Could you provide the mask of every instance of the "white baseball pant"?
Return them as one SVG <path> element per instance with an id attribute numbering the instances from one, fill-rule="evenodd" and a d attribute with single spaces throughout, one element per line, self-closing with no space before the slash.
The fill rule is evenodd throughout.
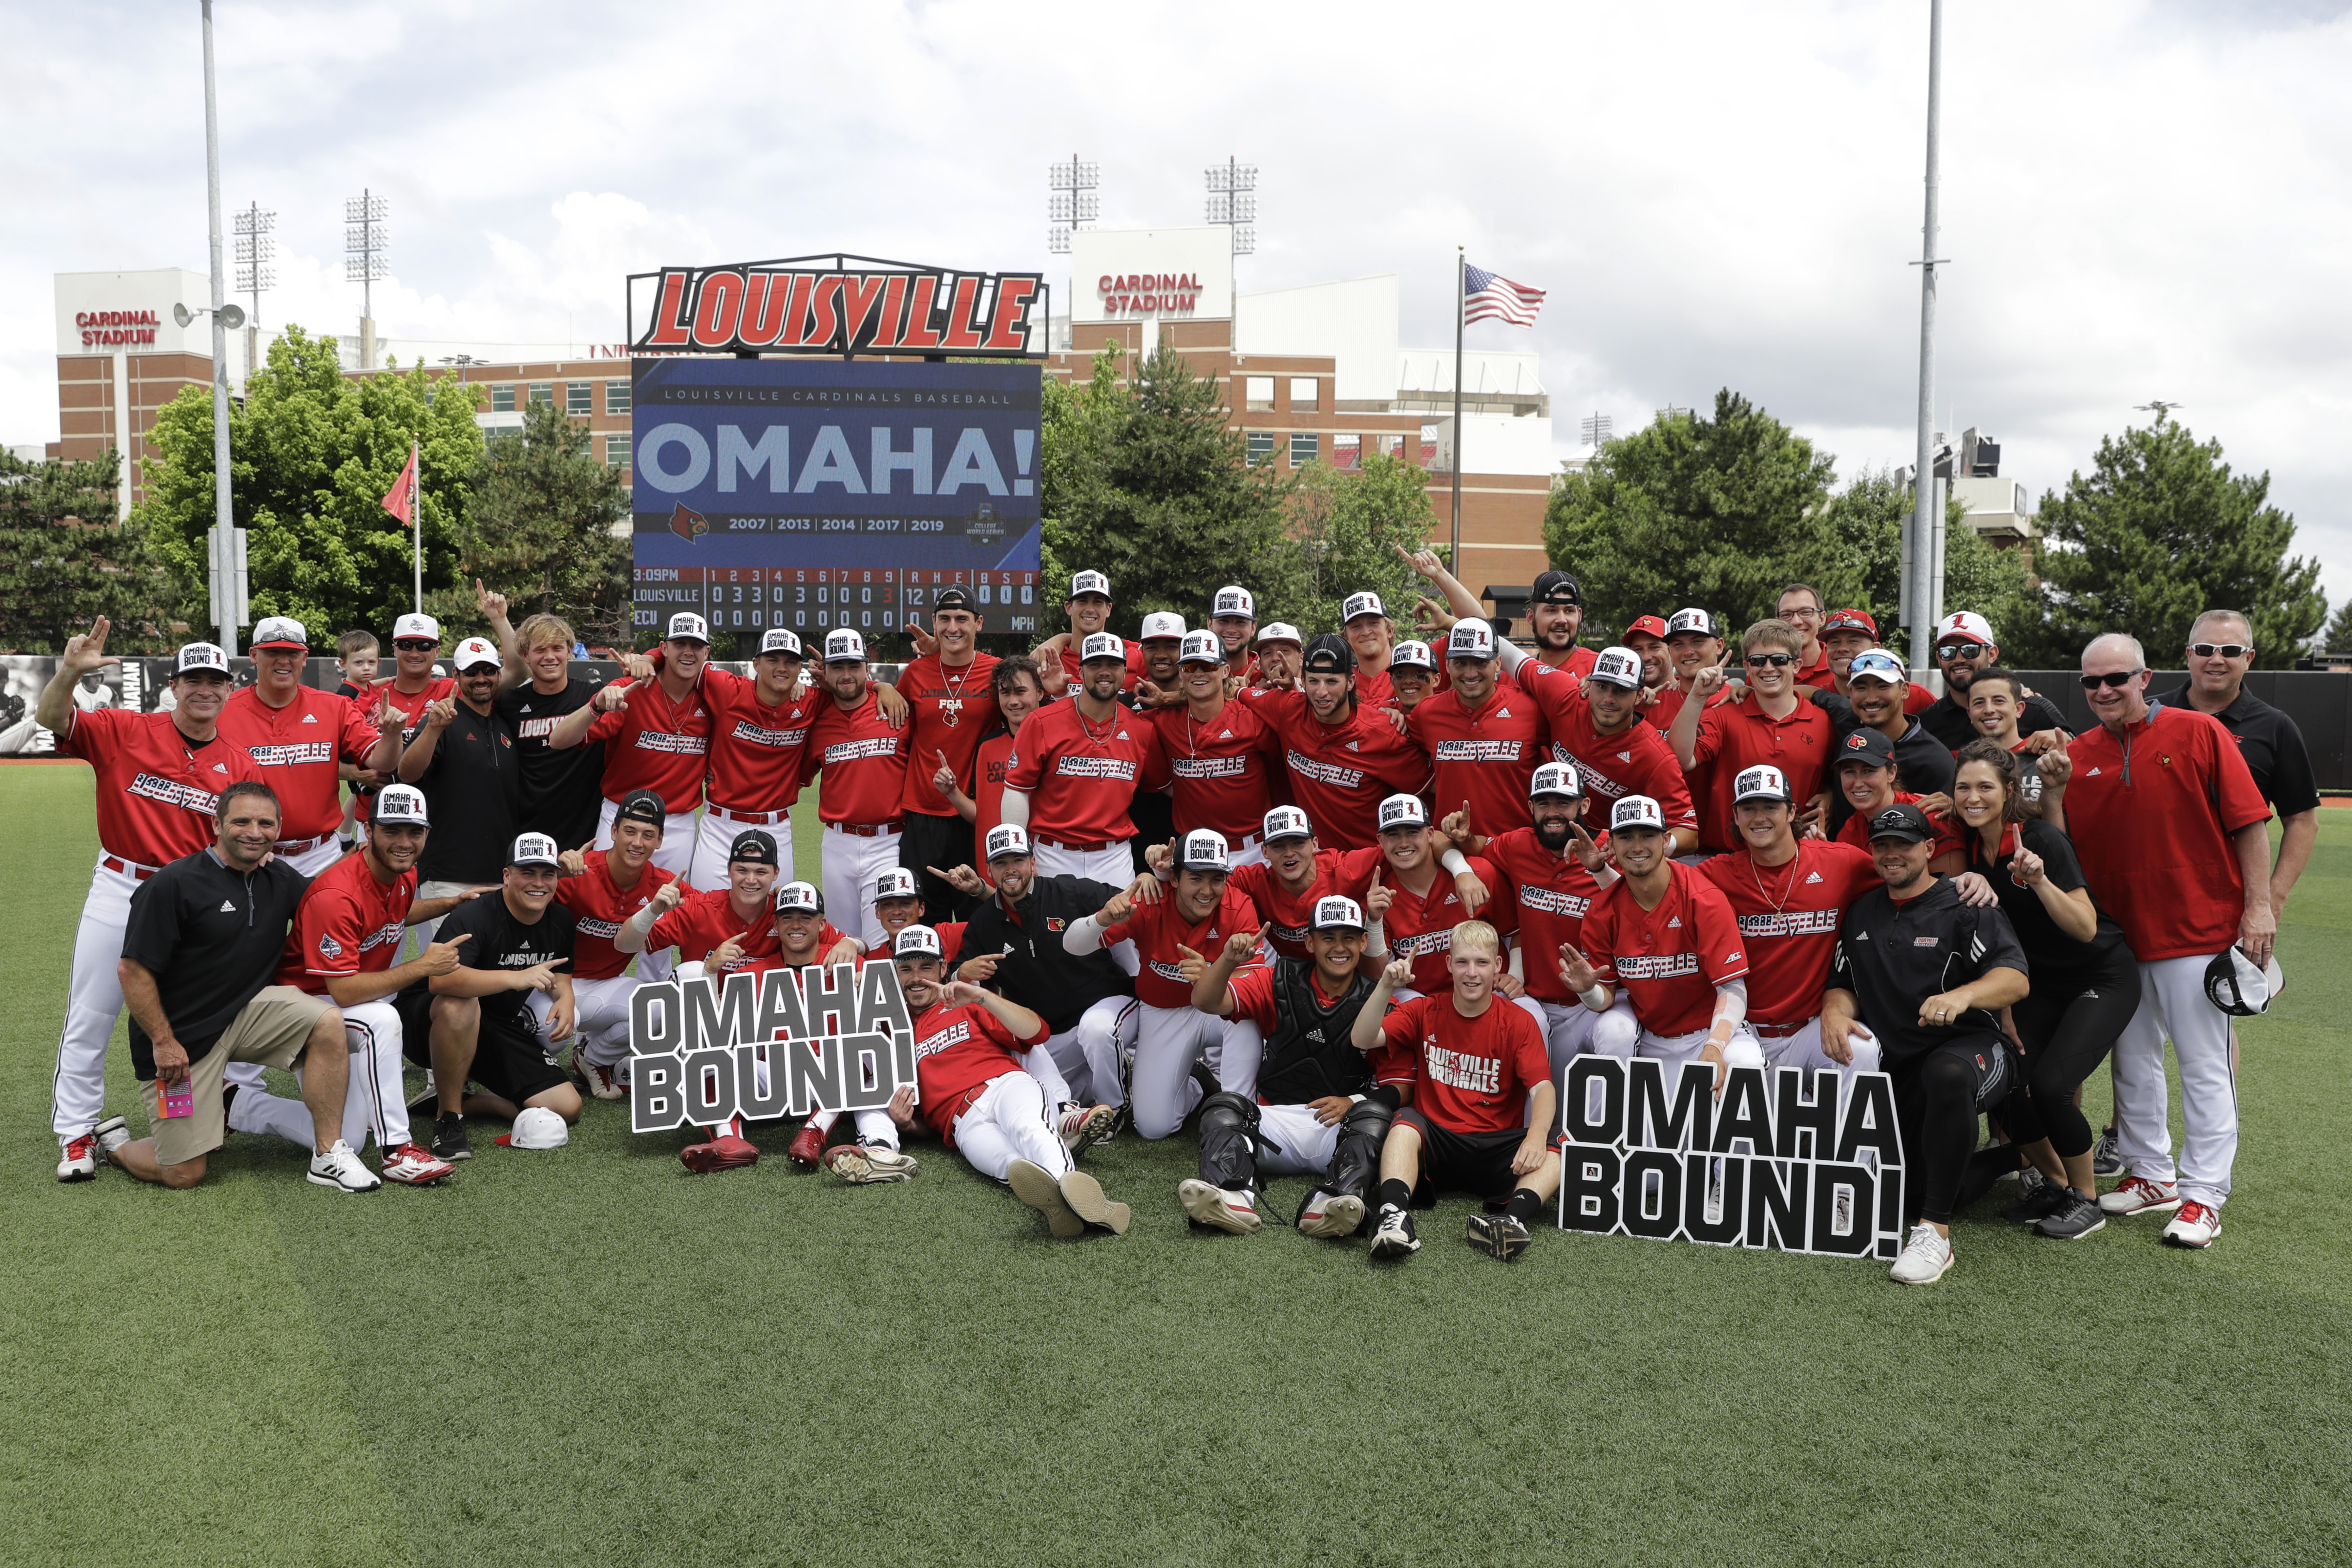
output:
<path id="1" fill-rule="evenodd" d="M 68 994 L 53 1080 L 52 1126 L 61 1144 L 89 1134 L 102 1117 L 105 1051 L 124 1004 L 117 971 L 132 894 L 140 884 L 139 870 L 152 875 L 154 868 L 141 866 L 111 871 L 104 862 L 110 858 L 101 852 L 77 930 Z"/>
<path id="2" fill-rule="evenodd" d="M 577 979 L 573 980 L 575 1055 L 589 1063 L 607 1067 L 625 1064 L 629 1055 L 630 1001 L 640 982 L 636 977 L 625 975 L 603 979 Z M 618 1075 L 625 1082 L 625 1071 Z"/>
<path id="3" fill-rule="evenodd" d="M 777 842 L 781 882 L 796 880 L 792 820 L 788 813 L 771 824 L 737 823 L 707 806 L 701 814 L 694 840 L 688 881 L 697 890 L 724 887 L 729 884 L 728 865 L 733 841 L 740 833 L 756 829 L 770 833 Z"/>
<path id="4" fill-rule="evenodd" d="M 692 810 L 667 814 L 663 840 L 651 857 L 651 863 L 693 883 L 689 878 L 697 840 L 697 813 Z M 639 953 L 635 964 L 638 979 L 669 979 L 675 964 L 674 948 Z M 609 850 L 613 844 L 613 827 L 619 803 L 608 798 L 602 803 L 595 848 Z"/>
<path id="5" fill-rule="evenodd" d="M 1176 1130 L 1204 1096 L 1190 1071 L 1195 1060 L 1206 1055 L 1222 1088 L 1245 1096 L 1253 1094 L 1264 1042 L 1255 1023 L 1223 1019 L 1191 1008 L 1165 1009 L 1139 1003 L 1136 1051 L 1130 1090 L 1135 1130 L 1146 1141 L 1166 1137 Z M 1097 1088 L 1106 1082 L 1117 1084 L 1116 1058 L 1108 1063 L 1089 1060 Z"/>
<path id="6" fill-rule="evenodd" d="M 1261 1106 L 1260 1142 L 1255 1162 L 1258 1171 L 1264 1176 L 1321 1175 L 1328 1172 L 1337 1146 L 1339 1125 L 1323 1124 L 1308 1106 L 1285 1104 Z"/>
<path id="7" fill-rule="evenodd" d="M 893 830 L 865 838 L 843 832 L 837 824 L 826 824 L 823 830 L 821 878 L 827 918 L 835 927 L 864 941 L 870 951 L 880 946 L 887 936 L 873 908 L 876 884 L 882 873 L 898 868 L 901 833 Z"/>
<path id="8" fill-rule="evenodd" d="M 1132 856 L 1127 842 L 1122 840 L 1098 851 L 1082 852 L 1066 849 L 1038 838 L 1032 834 L 1039 876 L 1072 875 L 1122 889 L 1135 880 Z"/>
<path id="9" fill-rule="evenodd" d="M 404 1080 L 404 1030 L 398 1013 L 389 998 L 341 1007 L 350 1054 L 348 1084 L 340 1135 L 356 1152 L 364 1151 L 372 1136 L 383 1155 L 408 1144 L 412 1138 Z M 237 1095 L 229 1109 L 228 1126 L 238 1132 L 272 1134 L 308 1148 L 314 1147 L 314 1122 L 302 1101 L 269 1094 L 257 1082 L 239 1082 Z"/>
<path id="10" fill-rule="evenodd" d="M 1101 998 L 1088 1008 L 1073 1028 L 1050 1036 L 1045 1046 L 1074 1092 L 1074 1097 L 1086 1103 L 1120 1104 L 1118 1067 L 1125 1049 L 1134 1046 L 1138 1038 L 1140 1004 L 1129 996 L 1115 996 Z"/>
<path id="11" fill-rule="evenodd" d="M 278 856 L 306 877 L 314 878 L 331 868 L 346 852 L 339 840 L 331 832 L 320 842 L 299 854 Z"/>
<path id="12" fill-rule="evenodd" d="M 1807 1071 L 1833 1071 L 1848 1077 L 1857 1073 L 1875 1072 L 1881 1070 L 1881 1046 L 1873 1035 L 1857 1025 L 1849 1037 L 1853 1060 L 1850 1065 L 1841 1065 L 1829 1057 L 1822 1047 L 1820 1018 L 1814 1017 L 1789 1035 L 1773 1035 L 1753 1028 L 1766 1064 L 1772 1068 L 1791 1068 Z"/>
<path id="13" fill-rule="evenodd" d="M 1711 1033 L 1711 1027 L 1666 1037 L 1641 1026 L 1627 999 L 1620 995 L 1609 1010 L 1594 1019 L 1588 1050 L 1629 1061 L 1637 1055 L 1675 1064 L 1697 1060 Z M 1743 1022 L 1733 1033 L 1722 1052 L 1726 1068 L 1764 1066 L 1761 1045 Z M 1601 1092 L 1601 1084 L 1591 1086 L 1595 1096 Z"/>
<path id="14" fill-rule="evenodd" d="M 1026 1071 L 1003 1073 L 987 1082 L 978 1098 L 951 1124 L 955 1146 L 973 1168 L 1002 1183 L 1014 1159 L 1027 1160 L 1059 1178 L 1075 1166 L 1058 1134 L 1055 1107 L 1048 1102 L 1046 1089 Z"/>
<path id="15" fill-rule="evenodd" d="M 2116 1044 L 2112 1070 L 2118 1151 L 2132 1174 L 2159 1184 L 2178 1181 L 2182 1198 L 2219 1208 L 2229 1197 L 2239 1133 L 2235 1082 L 2230 1060 L 2231 1017 L 2214 1007 L 2203 990 L 2203 974 L 2212 956 L 2208 955 L 2139 963 L 2143 985 L 2138 1009 Z M 2170 1143 L 2163 1046 L 2169 1036 L 2181 1082 L 2186 1135 L 2177 1168 Z"/>

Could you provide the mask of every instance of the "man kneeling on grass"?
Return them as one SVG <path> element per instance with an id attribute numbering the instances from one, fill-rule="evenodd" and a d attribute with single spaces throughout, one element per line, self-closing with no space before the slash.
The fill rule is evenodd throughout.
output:
<path id="1" fill-rule="evenodd" d="M 1053 1101 L 1038 1080 L 1024 1069 L 1018 1055 L 1043 1044 L 1051 1031 L 1036 1012 L 964 981 L 947 981 L 941 945 L 933 928 L 915 924 L 898 933 L 893 956 L 911 1016 L 922 1113 L 945 1142 L 981 1172 L 1009 1185 L 1018 1199 L 1045 1215 L 1055 1236 L 1069 1239 L 1097 1228 L 1123 1235 L 1130 1218 L 1128 1205 L 1107 1200 L 1098 1181 L 1076 1169 L 1057 1129 Z M 913 1113 L 894 1099 L 891 1113 L 910 1125 Z"/>
<path id="2" fill-rule="evenodd" d="M 1429 1206 L 1441 1189 L 1465 1189 L 1486 1201 L 1490 1211 L 1472 1214 L 1467 1226 L 1469 1243 L 1500 1260 L 1513 1260 L 1532 1243 L 1528 1222 L 1544 1211 L 1560 1186 L 1562 1160 L 1550 1143 L 1558 1112 L 1543 1035 L 1527 1011 L 1509 1004 L 1496 1005 L 1496 982 L 1505 968 L 1496 927 L 1472 919 L 1454 927 L 1449 952 L 1450 993 L 1420 996 L 1386 1011 L 1391 994 L 1412 978 L 1410 960 L 1395 960 L 1384 970 L 1351 1028 L 1352 1043 L 1367 1054 L 1385 1049 L 1413 1055 L 1417 1066 L 1410 1104 L 1398 1112 L 1381 1149 L 1379 1222 L 1370 1249 L 1373 1259 L 1399 1259 L 1419 1249 L 1410 1208 Z"/>

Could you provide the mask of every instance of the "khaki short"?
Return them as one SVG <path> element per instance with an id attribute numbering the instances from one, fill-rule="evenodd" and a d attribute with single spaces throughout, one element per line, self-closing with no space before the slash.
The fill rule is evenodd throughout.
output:
<path id="1" fill-rule="evenodd" d="M 225 1136 L 224 1084 L 226 1066 L 234 1061 L 291 1070 L 321 1017 L 334 1010 L 332 999 L 283 985 L 262 988 L 245 1007 L 209 1051 L 188 1067 L 193 1106 L 186 1116 L 165 1118 L 161 1114 L 162 1080 L 144 1085 L 149 1098 L 150 1127 L 159 1165 L 174 1166 L 205 1155 L 221 1145 Z"/>

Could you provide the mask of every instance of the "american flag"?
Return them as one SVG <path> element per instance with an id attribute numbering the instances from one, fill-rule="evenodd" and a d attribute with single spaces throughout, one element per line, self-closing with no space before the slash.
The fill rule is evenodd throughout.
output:
<path id="1" fill-rule="evenodd" d="M 1495 319 L 1523 327 L 1532 326 L 1545 297 L 1545 291 L 1513 282 L 1473 265 L 1465 265 L 1465 323 Z"/>

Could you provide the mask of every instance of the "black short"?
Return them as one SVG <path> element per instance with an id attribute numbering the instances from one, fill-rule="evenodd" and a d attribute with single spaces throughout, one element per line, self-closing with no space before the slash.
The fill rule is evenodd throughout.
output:
<path id="1" fill-rule="evenodd" d="M 396 993 L 390 999 L 402 1022 L 403 1053 L 408 1061 L 421 1068 L 430 1069 L 429 1040 L 432 997 L 425 984 L 415 984 Z"/>
<path id="2" fill-rule="evenodd" d="M 1397 1113 L 1393 1124 L 1413 1127 L 1423 1138 L 1421 1178 L 1416 1193 L 1417 1203 L 1444 1190 L 1464 1190 L 1486 1201 L 1507 1200 L 1524 1179 L 1512 1170 L 1512 1163 L 1527 1136 L 1523 1128 L 1462 1134 L 1432 1124 L 1417 1107 L 1405 1107 Z"/>
<path id="3" fill-rule="evenodd" d="M 910 811 L 906 814 L 899 841 L 899 865 L 915 876 L 924 901 L 923 919 L 933 925 L 954 918 L 967 900 L 945 881 L 928 873 L 929 866 L 946 870 L 973 863 L 972 825 L 959 815 L 940 816 Z"/>
<path id="4" fill-rule="evenodd" d="M 543 1040 L 529 1009 L 518 1009 L 512 1017 L 495 1014 L 486 1006 L 481 1016 L 474 1061 L 468 1071 L 468 1082 L 485 1092 L 521 1106 L 539 1094 L 569 1082 L 569 1073 L 554 1061 L 553 1049 Z M 414 1063 L 426 1068 L 432 1066 L 429 1047 L 429 997 L 425 997 L 422 1014 L 413 1017 L 403 995 L 404 1054 Z"/>

